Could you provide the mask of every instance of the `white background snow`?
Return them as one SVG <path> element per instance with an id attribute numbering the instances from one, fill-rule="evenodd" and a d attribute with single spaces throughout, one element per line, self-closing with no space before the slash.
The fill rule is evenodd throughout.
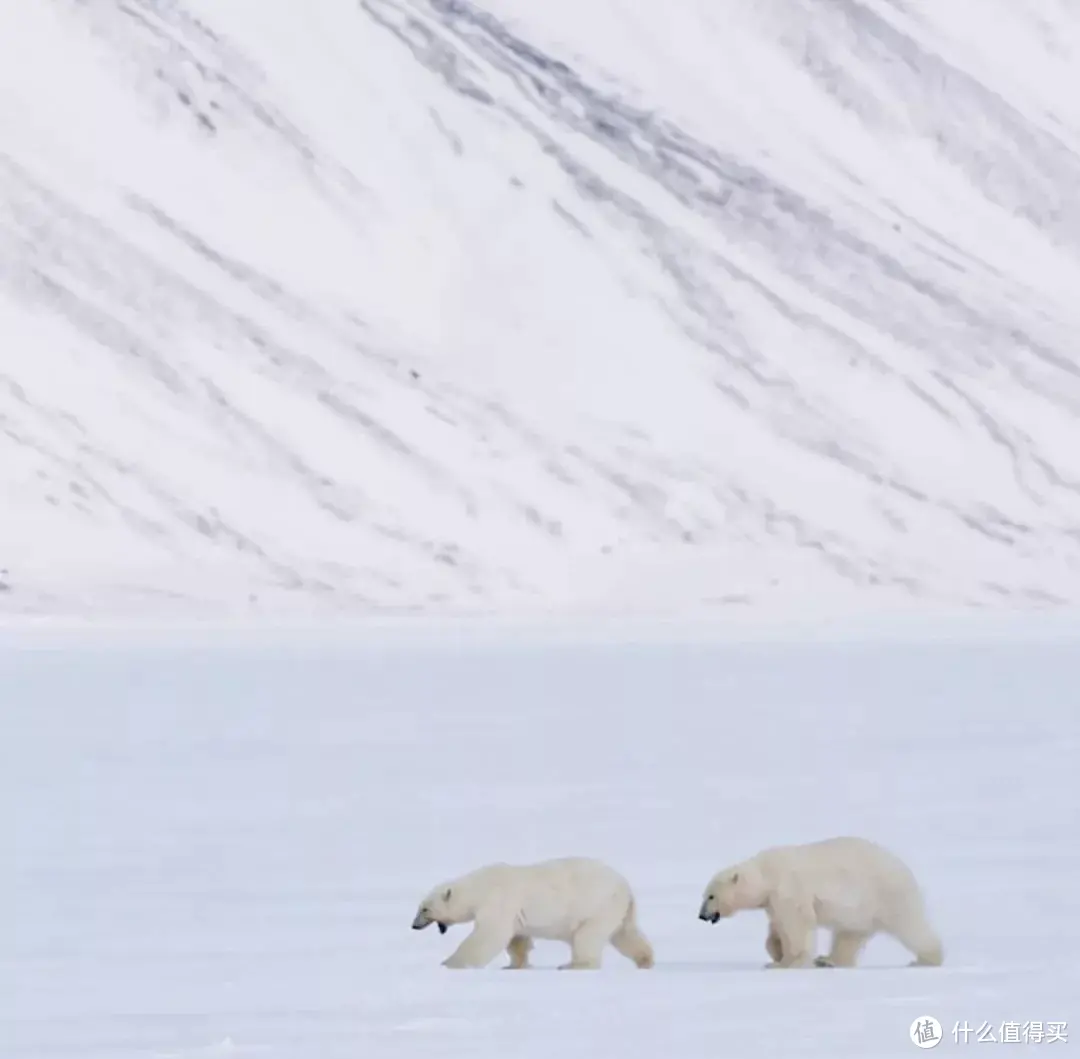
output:
<path id="1" fill-rule="evenodd" d="M 0 964 L 0 1059 L 645 1059 L 912 1056 L 911 1020 L 934 1015 L 947 1034 L 940 1048 L 1073 1049 L 1080 987 L 1080 621 L 1080 9 L 1070 0 L 666 0 L 544 0 L 0 0 Z M 695 919 L 703 885 L 717 868 L 768 845 L 857 833 L 891 846 L 916 869 L 947 950 L 942 969 L 910 969 L 899 945 L 878 938 L 857 971 L 765 972 L 763 916 L 708 927 Z M 486 862 L 574 854 L 609 859 L 634 885 L 659 964 L 642 973 L 609 952 L 601 974 L 555 973 L 564 951 L 541 943 L 537 971 L 449 973 L 439 963 L 462 937 L 409 930 L 417 899 L 436 881 Z M 1067 1022 L 1068 1043 L 953 1043 L 952 1026 Z M 402 624 L 370 624 L 371 611 L 413 612 Z"/>
<path id="2" fill-rule="evenodd" d="M 1074 1048 L 1080 991 L 1080 847 L 1077 842 L 1077 629 L 1032 635 L 1009 625 L 980 640 L 948 626 L 883 635 L 629 637 L 369 631 L 361 640 L 248 636 L 161 641 L 6 639 L 0 658 L 7 722 L 2 792 L 16 858 L 0 869 L 1 903 L 11 922 L 0 957 L 4 1059 L 151 1059 L 221 1055 L 270 1059 L 526 1059 L 671 1056 L 675 1059 L 914 1056 L 908 1026 L 918 1016 L 936 1016 L 947 1035 L 937 1054 L 961 1048 L 1062 1054 Z M 897 943 L 875 938 L 857 970 L 765 971 L 763 913 L 709 927 L 696 919 L 703 888 L 715 869 L 767 845 L 839 833 L 867 834 L 897 850 L 917 871 L 948 953 L 942 969 L 913 969 Z M 417 901 L 435 882 L 494 859 L 526 860 L 577 852 L 606 858 L 631 878 L 658 966 L 641 972 L 609 949 L 600 973 L 556 971 L 566 948 L 538 942 L 535 971 L 447 971 L 439 965 L 464 934 L 411 931 Z M 955 1045 L 952 1026 L 1072 1021 L 1067 1043 Z"/>
<path id="3" fill-rule="evenodd" d="M 0 565 L 5 613 L 145 611 L 337 613 L 372 608 L 601 611 L 742 607 L 794 610 L 1072 604 L 1080 595 L 1080 366 L 1080 10 L 1067 0 L 669 2 L 457 0 L 47 0 L 0 4 Z"/>

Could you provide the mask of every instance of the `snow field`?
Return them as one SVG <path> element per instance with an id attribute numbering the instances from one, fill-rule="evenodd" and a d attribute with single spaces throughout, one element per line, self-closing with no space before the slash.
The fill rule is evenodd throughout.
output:
<path id="1" fill-rule="evenodd" d="M 904 635 L 810 641 L 776 637 L 625 638 L 413 637 L 399 632 L 346 641 L 221 634 L 218 641 L 5 637 L 0 656 L 6 715 L 1 788 L 15 854 L 0 872 L 0 903 L 14 910 L 12 944 L 0 954 L 0 1032 L 6 1059 L 228 1055 L 300 1059 L 520 1056 L 873 1056 L 912 1055 L 908 1026 L 919 1015 L 937 1016 L 948 1036 L 954 1023 L 1069 1020 L 1080 992 L 1075 795 L 1077 653 L 1072 639 L 1033 636 L 1020 624 L 1015 638 L 974 638 L 960 625 L 936 639 Z M 747 914 L 713 927 L 696 920 L 702 890 L 714 870 L 769 844 L 861 833 L 897 850 L 916 870 L 947 951 L 942 969 L 907 969 L 907 953 L 888 939 L 875 939 L 857 971 L 764 972 L 765 917 Z M 630 878 L 659 964 L 643 973 L 609 950 L 600 974 L 553 973 L 566 950 L 538 942 L 533 973 L 449 972 L 438 965 L 464 935 L 409 930 L 418 900 L 434 882 L 494 859 L 528 861 L 572 852 L 605 858 Z"/>

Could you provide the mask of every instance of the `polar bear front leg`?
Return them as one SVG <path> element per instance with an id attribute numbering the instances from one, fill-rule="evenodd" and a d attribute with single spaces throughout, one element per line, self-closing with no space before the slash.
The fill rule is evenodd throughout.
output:
<path id="1" fill-rule="evenodd" d="M 766 950 L 772 961 L 768 966 L 772 967 L 778 965 L 782 960 L 782 953 L 783 953 L 781 941 L 775 925 L 770 918 L 769 929 L 765 944 Z"/>
<path id="2" fill-rule="evenodd" d="M 770 917 L 779 939 L 781 957 L 773 966 L 784 969 L 812 967 L 814 959 L 814 947 L 816 924 L 811 905 L 798 894 L 785 894 L 776 898 L 770 905 Z"/>
<path id="3" fill-rule="evenodd" d="M 505 969 L 526 969 L 530 967 L 529 959 L 534 943 L 530 937 L 523 935 L 514 935 L 507 947 L 510 962 Z"/>
<path id="4" fill-rule="evenodd" d="M 443 966 L 451 969 L 484 968 L 503 950 L 508 948 L 514 936 L 514 928 L 512 922 L 501 917 L 476 918 L 472 931 L 449 957 L 443 961 Z"/>

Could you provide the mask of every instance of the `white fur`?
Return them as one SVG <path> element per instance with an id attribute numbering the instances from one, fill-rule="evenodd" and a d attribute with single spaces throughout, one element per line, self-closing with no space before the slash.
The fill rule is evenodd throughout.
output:
<path id="1" fill-rule="evenodd" d="M 712 922 L 748 909 L 764 909 L 770 919 L 766 948 L 773 962 L 767 966 L 786 968 L 816 966 L 853 967 L 868 939 L 879 932 L 892 935 L 916 957 L 912 965 L 939 966 L 943 961 L 942 943 L 928 920 L 923 898 L 913 873 L 897 856 L 871 841 L 854 837 L 839 837 L 806 844 L 771 848 L 717 873 L 706 888 L 698 918 Z M 828 957 L 815 957 L 815 931 L 818 926 L 832 929 L 832 946 Z"/>
<path id="2" fill-rule="evenodd" d="M 510 954 L 510 969 L 527 968 L 534 938 L 567 942 L 571 948 L 571 960 L 560 969 L 599 969 L 603 950 L 608 943 L 641 968 L 653 966 L 652 946 L 638 928 L 634 896 L 626 879 L 608 865 L 594 859 L 569 857 L 527 865 L 491 864 L 434 887 L 421 903 L 412 927 L 419 930 L 435 922 L 444 926 L 472 922 L 473 930 L 442 964 L 449 968 L 477 968 L 486 966 L 504 949 Z"/>

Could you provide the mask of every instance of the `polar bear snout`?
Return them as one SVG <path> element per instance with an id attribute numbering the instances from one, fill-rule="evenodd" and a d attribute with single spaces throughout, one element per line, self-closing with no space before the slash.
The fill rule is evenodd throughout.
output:
<path id="1" fill-rule="evenodd" d="M 412 929 L 417 930 L 422 930 L 434 923 L 437 925 L 440 934 L 445 934 L 448 929 L 448 925 L 444 922 L 440 920 L 435 920 L 427 909 L 423 908 L 419 910 L 412 923 Z"/>
<path id="2" fill-rule="evenodd" d="M 715 924 L 722 918 L 720 909 L 714 893 L 709 893 L 703 900 L 700 907 L 698 916 L 699 920 L 710 923 Z"/>

